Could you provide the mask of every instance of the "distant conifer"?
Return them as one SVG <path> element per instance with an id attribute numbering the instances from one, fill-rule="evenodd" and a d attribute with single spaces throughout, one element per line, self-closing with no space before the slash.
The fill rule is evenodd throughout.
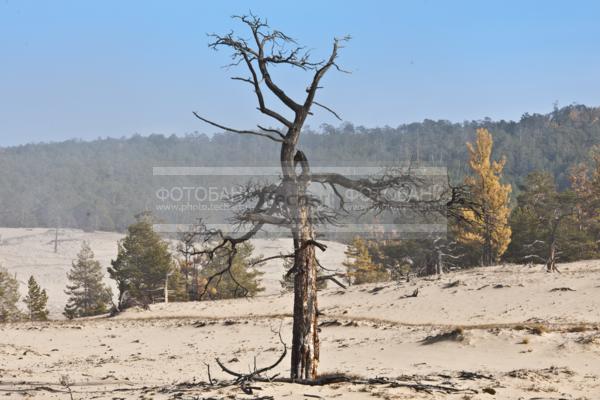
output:
<path id="1" fill-rule="evenodd" d="M 107 312 L 112 296 L 111 290 L 103 282 L 103 273 L 100 263 L 94 259 L 94 254 L 88 243 L 84 241 L 76 260 L 73 261 L 71 270 L 67 274 L 69 283 L 65 292 L 69 297 L 66 305 L 64 309 L 64 314 L 68 319 L 97 315 Z"/>
<path id="2" fill-rule="evenodd" d="M 26 304 L 28 312 L 28 319 L 35 321 L 44 321 L 48 319 L 49 312 L 47 306 L 48 297 L 45 289 L 42 289 L 32 275 L 28 282 L 28 293 L 23 302 Z"/>
<path id="3" fill-rule="evenodd" d="M 108 270 L 110 277 L 117 282 L 119 293 L 119 309 L 126 308 L 134 304 L 148 305 L 156 301 L 164 301 L 164 288 L 168 275 L 171 271 L 173 266 L 172 256 L 168 250 L 168 244 L 154 231 L 151 217 L 147 214 L 137 215 L 137 222 L 129 226 L 127 235 L 118 243 L 118 254 L 116 260 L 111 261 L 112 266 Z"/>
<path id="4" fill-rule="evenodd" d="M 15 277 L 8 272 L 5 268 L 0 267 L 0 322 L 8 322 L 20 319 L 22 315 L 17 306 L 20 295 L 18 290 L 19 284 Z"/>

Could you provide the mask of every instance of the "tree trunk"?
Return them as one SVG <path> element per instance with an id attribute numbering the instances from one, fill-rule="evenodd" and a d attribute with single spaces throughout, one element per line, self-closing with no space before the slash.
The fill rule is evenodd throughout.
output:
<path id="1" fill-rule="evenodd" d="M 296 140 L 291 140 L 282 145 L 281 160 L 286 199 L 288 203 L 292 220 L 292 233 L 294 241 L 295 258 L 294 263 L 294 304 L 290 375 L 293 380 L 309 380 L 316 379 L 319 356 L 319 345 L 317 321 L 317 275 L 314 245 L 314 232 L 311 219 L 311 208 L 306 196 L 308 187 L 310 183 L 310 171 L 308 161 L 302 152 L 295 149 L 298 135 L 292 135 Z M 299 174 L 296 170 L 298 165 L 302 168 Z"/>
<path id="2" fill-rule="evenodd" d="M 314 246 L 305 244 L 312 239 L 313 234 L 310 224 L 305 224 L 300 231 L 299 249 L 295 257 L 294 304 L 293 333 L 291 363 L 291 379 L 316 379 L 319 356 L 319 343 L 317 321 L 317 276 Z M 306 214 L 307 208 L 303 207 L 301 213 Z"/>
<path id="3" fill-rule="evenodd" d="M 552 272 L 557 271 L 556 264 L 556 244 L 555 240 L 552 240 L 550 246 L 548 259 L 546 263 L 547 272 Z"/>
<path id="4" fill-rule="evenodd" d="M 483 262 L 484 266 L 491 266 L 493 263 L 492 235 L 491 230 L 491 221 L 489 220 L 489 216 L 485 215 L 484 218 L 484 235 L 483 258 Z"/>
<path id="5" fill-rule="evenodd" d="M 546 264 L 547 272 L 553 272 L 558 271 L 556 266 L 557 250 L 557 232 L 559 228 L 560 220 L 561 219 L 557 219 L 553 225 L 551 229 L 550 239 L 549 254 Z"/>
<path id="6" fill-rule="evenodd" d="M 168 295 L 169 274 L 169 272 L 167 271 L 165 276 L 164 293 L 164 303 L 167 304 L 168 304 L 169 300 Z"/>

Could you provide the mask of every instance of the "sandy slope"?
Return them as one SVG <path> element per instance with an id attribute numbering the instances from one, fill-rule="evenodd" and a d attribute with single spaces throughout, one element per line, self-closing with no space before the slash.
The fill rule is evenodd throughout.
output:
<path id="1" fill-rule="evenodd" d="M 25 295 L 29 276 L 33 275 L 42 287 L 46 289 L 49 297 L 48 307 L 53 318 L 60 318 L 67 299 L 64 290 L 67 283 L 66 274 L 80 249 L 82 241 L 88 241 L 96 257 L 104 268 L 109 267 L 112 259 L 116 258 L 118 240 L 122 238 L 122 234 L 110 232 L 97 232 L 89 233 L 78 230 L 59 230 L 59 242 L 57 254 L 54 250 L 55 231 L 47 228 L 26 229 L 0 228 L 0 264 L 16 275 L 20 283 L 20 291 Z M 279 294 L 282 271 L 280 260 L 271 260 L 259 269 L 263 272 L 262 284 L 266 290 L 261 295 Z M 263 254 L 266 257 L 289 251 L 291 241 L 284 239 L 258 239 L 253 242 L 256 256 Z M 321 262 L 330 268 L 340 267 L 344 257 L 345 245 L 333 242 L 324 242 L 329 246 L 329 250 L 321 256 Z M 106 283 L 114 287 L 114 282 L 105 275 Z M 176 244 L 171 242 L 171 250 L 175 252 Z"/>
<path id="2" fill-rule="evenodd" d="M 207 382 L 207 368 L 204 363 L 210 364 L 213 380 L 229 379 L 215 363 L 216 356 L 237 371 L 248 371 L 255 358 L 259 367 L 277 360 L 282 348 L 276 333 L 280 326 L 285 343 L 291 343 L 290 327 L 291 294 L 276 294 L 257 298 L 210 302 L 155 305 L 149 311 L 131 310 L 112 319 L 102 318 L 70 322 L 25 323 L 0 326 L 0 390 L 16 397 L 65 399 L 67 395 L 58 383 L 60 375 L 68 375 L 73 382 L 74 398 L 232 398 L 247 399 L 270 396 L 274 398 L 305 399 L 305 395 L 349 399 L 378 397 L 394 399 L 600 399 L 600 261 L 563 264 L 561 275 L 546 274 L 538 267 L 503 266 L 449 274 L 439 279 L 415 279 L 409 283 L 356 286 L 344 291 L 332 287 L 320 293 L 322 351 L 320 371 L 354 374 L 365 378 L 386 377 L 403 384 L 419 383 L 452 387 L 455 393 L 417 391 L 412 388 L 389 384 L 343 383 L 321 387 L 311 387 L 281 383 L 258 383 L 254 396 L 244 395 L 237 386 L 209 387 L 199 382 Z M 286 376 L 290 355 L 273 371 Z M 446 335 L 457 326 L 463 326 L 462 334 Z M 418 297 L 405 297 L 417 288 Z M 536 332 L 539 323 L 545 332 Z"/>

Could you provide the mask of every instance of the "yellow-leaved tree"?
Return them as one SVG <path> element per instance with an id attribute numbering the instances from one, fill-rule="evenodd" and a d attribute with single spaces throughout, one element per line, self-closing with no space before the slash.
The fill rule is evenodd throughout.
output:
<path id="1" fill-rule="evenodd" d="M 488 266 L 498 261 L 507 249 L 511 239 L 511 229 L 508 223 L 510 211 L 509 207 L 510 195 L 512 189 L 510 184 L 502 184 L 501 179 L 505 161 L 504 157 L 498 161 L 491 160 L 493 141 L 492 136 L 487 129 L 479 127 L 475 144 L 467 143 L 470 158 L 469 163 L 472 174 L 465 178 L 465 183 L 471 188 L 473 199 L 480 207 L 477 213 L 471 210 L 464 211 L 462 216 L 468 223 L 460 227 L 458 234 L 458 240 L 465 244 L 474 244 L 481 247 L 481 264 Z"/>
<path id="2" fill-rule="evenodd" d="M 390 277 L 389 273 L 384 266 L 378 263 L 374 262 L 369 252 L 368 246 L 365 240 L 356 236 L 345 252 L 347 259 L 343 264 L 347 269 L 347 278 L 349 284 L 361 284 L 388 281 Z"/>

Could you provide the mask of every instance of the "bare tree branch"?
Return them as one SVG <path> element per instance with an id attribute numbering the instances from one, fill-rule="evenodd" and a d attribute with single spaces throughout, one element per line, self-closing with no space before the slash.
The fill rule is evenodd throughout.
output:
<path id="1" fill-rule="evenodd" d="M 329 280 L 333 282 L 339 286 L 344 289 L 347 289 L 347 287 L 335 278 L 342 276 L 338 274 L 333 274 L 331 275 L 324 275 L 317 277 L 317 281 L 322 281 Z"/>
<path id="2" fill-rule="evenodd" d="M 261 264 L 267 261 L 269 261 L 275 259 L 284 259 L 293 258 L 296 256 L 293 254 L 279 254 L 281 255 L 277 255 L 264 258 L 260 259 L 249 264 L 249 267 L 252 267 L 258 264 Z"/>
<path id="3" fill-rule="evenodd" d="M 229 132 L 240 134 L 252 135 L 264 137 L 276 142 L 282 143 L 283 141 L 282 139 L 274 137 L 270 135 L 258 132 L 246 130 L 239 130 L 227 127 L 214 122 L 202 117 L 195 112 L 193 112 L 194 116 L 203 121 L 211 125 Z"/>
<path id="4" fill-rule="evenodd" d="M 345 37 L 340 39 L 336 38 L 334 40 L 332 51 L 329 58 L 327 62 L 318 69 L 317 69 L 315 73 L 311 84 L 308 89 L 306 98 L 304 104 L 304 108 L 309 112 L 310 107 L 313 103 L 321 80 L 328 70 L 333 66 L 337 67 L 335 61 L 338 56 L 338 51 L 340 47 L 340 43 L 346 41 L 350 40 L 350 36 Z"/>
<path id="5" fill-rule="evenodd" d="M 315 101 L 313 101 L 313 104 L 318 106 L 324 109 L 332 114 L 340 121 L 342 121 L 342 118 L 332 109 L 326 106 Z"/>
<path id="6" fill-rule="evenodd" d="M 259 124 L 260 125 L 257 125 L 258 128 L 266 132 L 269 132 L 274 133 L 281 137 L 283 140 L 285 137 L 280 131 L 275 129 L 269 128 L 264 127 Z"/>

